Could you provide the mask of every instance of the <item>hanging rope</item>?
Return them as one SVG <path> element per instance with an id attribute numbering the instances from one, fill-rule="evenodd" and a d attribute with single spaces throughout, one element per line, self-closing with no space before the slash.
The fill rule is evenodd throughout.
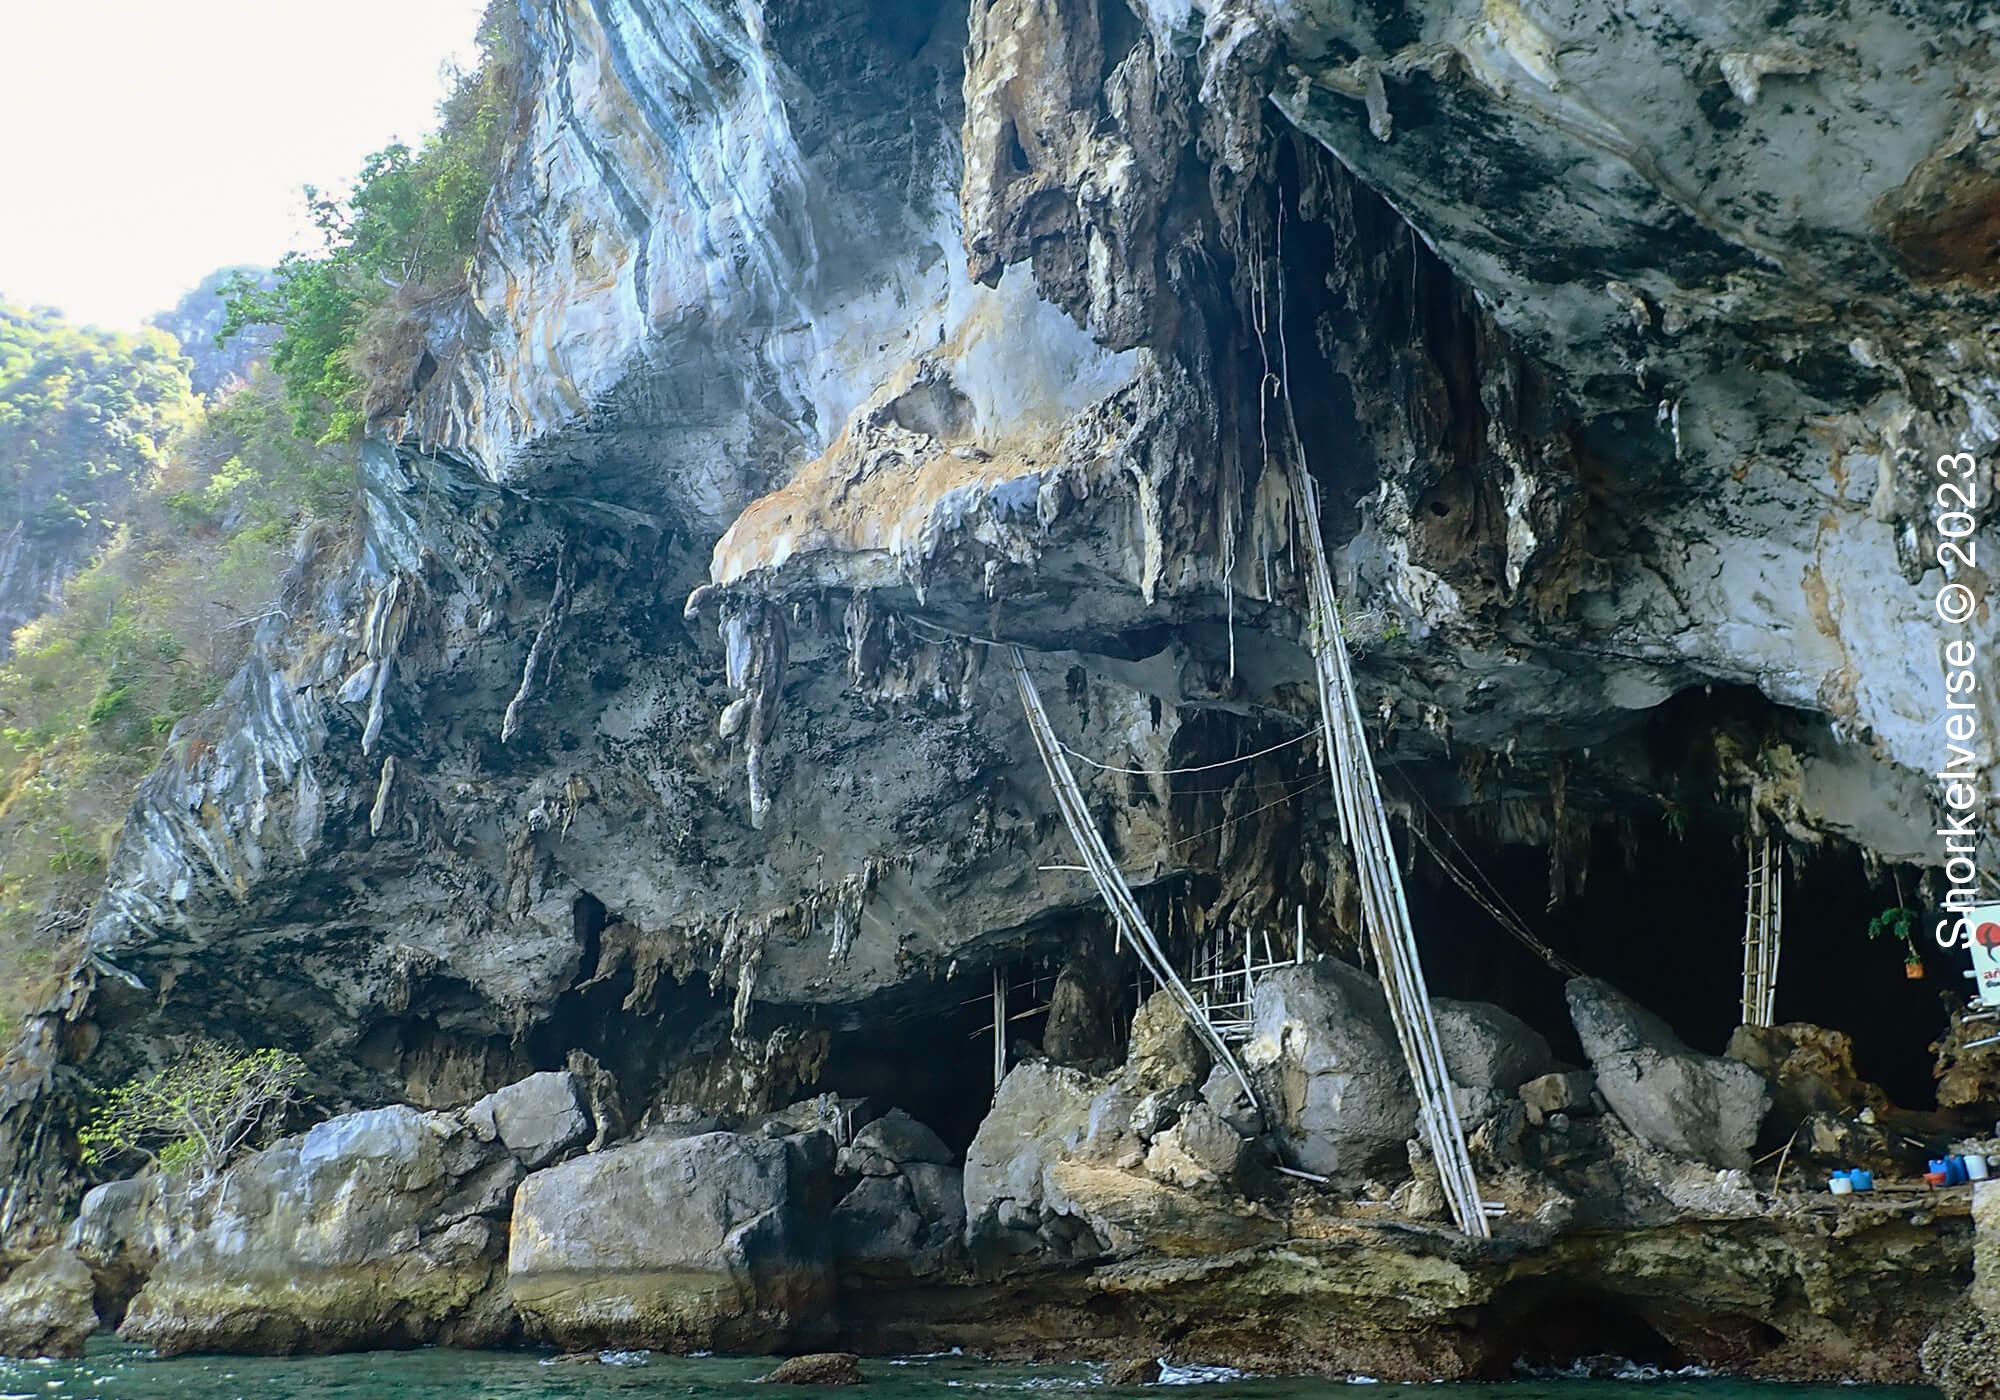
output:
<path id="1" fill-rule="evenodd" d="M 1412 821 L 1407 827 L 1455 884 L 1496 922 L 1500 928 L 1526 947 L 1550 967 L 1568 977 L 1578 977 L 1586 975 L 1580 967 L 1552 949 L 1509 912 L 1497 906 L 1478 889 L 1448 855 L 1435 845 L 1422 826 Z"/>
<path id="2" fill-rule="evenodd" d="M 1261 1114 L 1263 1107 L 1255 1089 L 1233 1051 L 1214 1028 L 1151 931 L 1130 890 L 1097 829 L 1051 725 L 1020 648 L 1009 648 L 1010 663 L 1035 743 L 1049 776 L 1062 814 L 1096 888 L 1112 914 L 1122 937 L 1128 940 L 1155 981 L 1168 990 L 1216 1061 L 1226 1065 Z"/>
<path id="3" fill-rule="evenodd" d="M 1123 775 L 1148 776 L 1183 775 L 1210 771 L 1254 760 L 1282 750 L 1317 736 L 1317 729 L 1309 729 L 1304 732 L 1253 753 L 1200 765 L 1170 768 L 1133 768 L 1104 763 L 1065 744 L 1058 744 L 1064 753 L 1095 769 Z"/>

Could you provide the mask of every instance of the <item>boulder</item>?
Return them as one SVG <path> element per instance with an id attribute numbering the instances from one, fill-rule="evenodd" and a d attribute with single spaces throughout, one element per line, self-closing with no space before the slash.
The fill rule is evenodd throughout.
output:
<path id="1" fill-rule="evenodd" d="M 760 1134 L 715 1133 L 678 1139 L 647 1139 L 568 1161 L 530 1175 L 516 1192 L 507 1265 L 508 1288 L 530 1335 L 565 1348 L 607 1347 L 768 1352 L 818 1340 L 830 1332 L 835 1288 L 829 1227 L 833 1155 L 832 1140 L 819 1132 L 778 1139 Z"/>
<path id="2" fill-rule="evenodd" d="M 1243 1052 L 1288 1158 L 1297 1166 L 1347 1184 L 1359 1184 L 1372 1169 L 1404 1161 L 1404 1145 L 1415 1130 L 1417 1104 L 1383 994 L 1375 980 L 1344 962 L 1325 957 L 1311 964 L 1275 971 L 1258 980 L 1251 1006 L 1251 1037 Z"/>
<path id="3" fill-rule="evenodd" d="M 1530 1122 L 1539 1125 L 1555 1113 L 1586 1114 L 1595 1112 L 1596 1078 L 1587 1070 L 1552 1071 L 1520 1085 L 1519 1096 L 1528 1112 Z"/>
<path id="4" fill-rule="evenodd" d="M 893 1176 L 865 1176 L 834 1207 L 834 1258 L 844 1273 L 891 1278 L 923 1278 L 942 1271 L 956 1258 L 966 1227 L 966 1185 L 961 1171 L 929 1162 L 914 1162 Z"/>
<path id="5" fill-rule="evenodd" d="M 1007 1232 L 1035 1234 L 1045 1222 L 1045 1173 L 1072 1140 L 1080 1143 L 1088 1127 L 1092 1108 L 1102 1084 L 1078 1071 L 1041 1062 L 1029 1062 L 1014 1067 L 1003 1080 L 969 1148 L 964 1171 L 964 1190 L 969 1238 L 975 1242 L 993 1239 Z"/>
<path id="6" fill-rule="evenodd" d="M 851 1353 L 837 1352 L 807 1354 L 789 1358 L 758 1380 L 762 1383 L 802 1385 L 858 1385 L 864 1382 L 857 1356 Z"/>
<path id="7" fill-rule="evenodd" d="M 1164 1373 L 1162 1363 L 1156 1358 L 1140 1358 L 1113 1362 L 1106 1367 L 1104 1378 L 1106 1384 L 1116 1386 L 1152 1385 L 1160 1381 Z"/>
<path id="8" fill-rule="evenodd" d="M 244 1160 L 205 1190 L 170 1197 L 150 1235 L 159 1262 L 129 1308 L 119 1334 L 170 1355 L 189 1351 L 322 1352 L 425 1344 L 488 1345 L 509 1339 L 514 1329 L 500 1274 L 508 1202 L 522 1169 L 509 1151 L 468 1123 L 465 1113 L 430 1113 L 399 1105 L 336 1117 Z"/>
<path id="9" fill-rule="evenodd" d="M 1209 1072 L 1211 1055 L 1189 1022 L 1185 1013 L 1169 993 L 1158 990 L 1140 1006 L 1132 1022 L 1124 1078 L 1142 1093 L 1188 1085 L 1200 1085 Z"/>
<path id="10" fill-rule="evenodd" d="M 99 1325 L 93 1302 L 95 1289 L 90 1266 L 73 1251 L 59 1246 L 48 1246 L 0 1283 L 0 1356 L 72 1358 L 81 1355 L 86 1341 Z"/>
<path id="11" fill-rule="evenodd" d="M 1188 1105 L 1202 1101 L 1199 1091 L 1194 1085 L 1179 1085 L 1171 1088 L 1158 1090 L 1143 1097 L 1133 1106 L 1129 1124 L 1131 1131 L 1140 1138 L 1149 1141 L 1178 1122 L 1182 1112 Z"/>
<path id="12" fill-rule="evenodd" d="M 585 1096 L 577 1075 L 567 1071 L 537 1073 L 484 1097 L 467 1112 L 472 1121 L 491 1121 L 498 1139 L 530 1170 L 545 1166 L 571 1149 L 580 1147 L 591 1138 L 595 1126 L 585 1106 Z"/>
<path id="13" fill-rule="evenodd" d="M 1219 1064 L 1212 1068 L 1201 1089 L 1202 1098 L 1221 1118 L 1245 1138 L 1254 1138 L 1262 1132 L 1264 1127 L 1262 1115 L 1243 1085 L 1227 1065 Z"/>
<path id="14" fill-rule="evenodd" d="M 840 1154 L 839 1167 L 843 1174 L 887 1176 L 896 1174 L 905 1164 L 920 1163 L 948 1166 L 954 1161 L 949 1148 L 935 1132 L 900 1109 L 893 1109 L 882 1117 L 863 1126 Z"/>
<path id="15" fill-rule="evenodd" d="M 1243 1138 L 1206 1104 L 1198 1098 L 1181 1112 L 1174 1124 L 1154 1137 L 1145 1159 L 1145 1167 L 1150 1174 L 1188 1190 L 1217 1186 L 1233 1191 L 1238 1185 L 1245 1143 Z"/>
<path id="16" fill-rule="evenodd" d="M 1889 1095 L 1878 1086 L 1860 1078 L 1854 1066 L 1852 1038 L 1844 1033 L 1808 1023 L 1797 1022 L 1768 1027 L 1741 1025 L 1732 1034 L 1725 1054 L 1752 1067 L 1773 1084 L 1773 1109 L 1779 1123 L 1786 1129 L 1816 1115 L 1832 1116 L 1851 1114 L 1865 1107 L 1882 1112 L 1890 1107 Z"/>
<path id="17" fill-rule="evenodd" d="M 1724 1167 L 1748 1169 L 1759 1126 L 1771 1103 L 1770 1086 L 1760 1073 L 1739 1060 L 1692 1051 L 1662 1021 L 1599 979 L 1575 978 L 1565 988 L 1574 1023 L 1604 1099 L 1636 1137 L 1663 1152 Z"/>
<path id="18" fill-rule="evenodd" d="M 63 1243 L 90 1267 L 96 1286 L 96 1310 L 101 1321 L 114 1327 L 123 1318 L 126 1308 L 157 1263 L 147 1225 L 148 1218 L 159 1213 L 156 1176 L 115 1181 L 95 1187 L 84 1195 L 77 1218 L 67 1230 Z"/>
<path id="19" fill-rule="evenodd" d="M 1555 1069 L 1557 1061 L 1546 1039 L 1518 1017 L 1493 1003 L 1434 998 L 1433 1009 L 1448 1070 L 1453 1083 L 1471 1088 L 1514 1090 L 1525 1082 Z"/>

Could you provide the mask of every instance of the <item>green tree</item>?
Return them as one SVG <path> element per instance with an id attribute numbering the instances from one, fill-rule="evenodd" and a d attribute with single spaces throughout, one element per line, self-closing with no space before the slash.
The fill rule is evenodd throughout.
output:
<path id="1" fill-rule="evenodd" d="M 78 1135 L 83 1163 L 105 1168 L 136 1160 L 176 1175 L 187 1174 L 196 1186 L 207 1184 L 241 1151 L 281 1124 L 286 1113 L 297 1102 L 306 1067 L 297 1056 L 279 1049 L 235 1050 L 213 1041 L 197 1041 L 167 1067 L 114 1088 L 101 1101 Z"/>
<path id="2" fill-rule="evenodd" d="M 459 74 L 439 109 L 438 130 L 416 150 L 398 142 L 368 156 L 351 191 L 343 198 L 308 187 L 308 207 L 323 244 L 314 254 L 291 254 L 281 261 L 269 286 L 245 276 L 232 283 L 223 339 L 260 324 L 279 328 L 270 363 L 282 381 L 299 434 L 324 443 L 358 434 L 368 421 L 369 387 L 391 384 L 420 351 L 427 310 L 465 287 L 480 219 L 516 115 L 521 40 L 512 0 L 494 0 L 477 31 L 481 60 L 472 71 Z"/>

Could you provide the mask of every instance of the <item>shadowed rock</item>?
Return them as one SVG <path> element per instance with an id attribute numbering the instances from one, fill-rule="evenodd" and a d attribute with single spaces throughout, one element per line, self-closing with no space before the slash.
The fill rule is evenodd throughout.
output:
<path id="1" fill-rule="evenodd" d="M 99 1325 L 93 1306 L 94 1284 L 89 1266 L 74 1252 L 51 1245 L 0 1283 L 0 1356 L 68 1358 L 81 1355 L 86 1341 Z"/>
<path id="2" fill-rule="evenodd" d="M 529 1176 L 515 1196 L 507 1285 L 531 1335 L 564 1347 L 646 1347 L 677 1351 L 708 1349 L 767 1351 L 826 1336 L 833 1323 L 834 1279 L 827 1223 L 834 1147 L 818 1132 L 786 1138 L 715 1132 L 676 1140 L 647 1139 L 562 1163 Z"/>
<path id="3" fill-rule="evenodd" d="M 1664 1022 L 1600 979 L 1578 978 L 1568 982 L 1566 991 L 1576 1029 L 1606 1101 L 1636 1136 L 1662 1151 L 1725 1167 L 1747 1168 L 1760 1124 L 1772 1101 L 1769 1085 L 1760 1073 L 1738 1060 L 1692 1051 Z"/>

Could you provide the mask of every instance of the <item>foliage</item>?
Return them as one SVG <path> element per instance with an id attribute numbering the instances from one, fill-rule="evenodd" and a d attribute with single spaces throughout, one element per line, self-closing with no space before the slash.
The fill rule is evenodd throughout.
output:
<path id="1" fill-rule="evenodd" d="M 58 964 L 55 947 L 79 927 L 140 778 L 158 761 L 176 722 L 214 699 L 241 661 L 291 559 L 291 542 L 303 527 L 352 513 L 351 459 L 293 437 L 282 392 L 265 373 L 206 408 L 198 407 L 159 445 L 154 462 L 106 522 L 104 546 L 64 586 L 61 604 L 15 633 L 13 654 L 0 661 L 0 1023 L 39 999 Z"/>
<path id="2" fill-rule="evenodd" d="M 368 380 L 392 378 L 408 354 L 423 306 L 465 286 L 483 205 L 497 171 L 516 104 L 520 47 L 516 9 L 508 0 L 494 0 L 477 32 L 481 59 L 474 71 L 459 74 L 439 110 L 440 128 L 416 150 L 397 142 L 367 157 L 355 185 L 345 199 L 307 187 L 308 210 L 324 244 L 319 253 L 287 255 L 268 286 L 246 276 L 232 283 L 224 339 L 261 324 L 279 328 L 269 362 L 282 382 L 298 433 L 321 443 L 350 438 L 365 426 Z"/>
<path id="3" fill-rule="evenodd" d="M 134 1156 L 173 1174 L 190 1173 L 198 1182 L 213 1178 L 237 1152 L 277 1125 L 296 1100 L 306 1070 L 298 1056 L 278 1049 L 233 1050 L 215 1041 L 197 1041 L 177 1060 L 154 1074 L 128 1081 L 105 1096 L 79 1134 L 82 1160 L 90 1166 L 110 1166 Z"/>
<path id="4" fill-rule="evenodd" d="M 157 332 L 129 335 L 70 325 L 46 308 L 23 310 L 0 303 L 0 536 L 15 528 L 42 547 L 81 547 L 104 530 L 137 484 L 160 463 L 166 439 L 192 416 L 196 405 L 175 342 Z"/>
<path id="5" fill-rule="evenodd" d="M 1871 919 L 1866 932 L 1871 941 L 1887 935 L 1905 944 L 1905 961 L 1917 962 L 1920 956 L 1913 940 L 1913 930 L 1918 911 L 1905 906 L 1894 906 L 1884 910 Z"/>

